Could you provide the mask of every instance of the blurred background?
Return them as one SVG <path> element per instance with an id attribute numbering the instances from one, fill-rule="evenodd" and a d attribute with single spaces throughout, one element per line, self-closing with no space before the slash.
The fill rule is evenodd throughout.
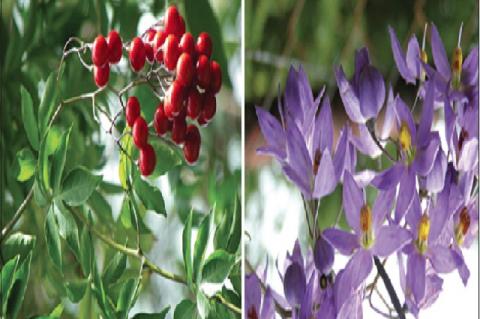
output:
<path id="1" fill-rule="evenodd" d="M 268 110 L 278 118 L 277 99 L 278 90 L 283 93 L 289 66 L 302 64 L 308 76 L 315 97 L 324 85 L 331 100 L 336 132 L 342 127 L 346 117 L 338 92 L 333 71 L 335 66 L 341 64 L 349 79 L 353 72 L 355 50 L 367 45 L 373 65 L 379 69 L 385 78 L 386 84 L 391 83 L 395 92 L 400 94 L 407 103 L 412 103 L 416 93 L 415 87 L 405 85 L 404 80 L 400 78 L 393 59 L 387 25 L 394 28 L 404 49 L 411 34 L 415 34 L 421 43 L 425 23 L 435 22 L 446 47 L 447 55 L 451 56 L 457 41 L 460 24 L 464 23 L 462 46 L 465 58 L 472 47 L 478 44 L 478 1 L 418 0 L 393 1 L 373 0 L 297 0 L 245 0 L 245 85 L 245 141 L 246 196 L 245 237 L 246 257 L 253 267 L 263 269 L 269 259 L 269 282 L 278 292 L 284 292 L 275 265 L 277 258 L 281 269 L 287 250 L 291 252 L 295 240 L 299 238 L 304 254 L 307 247 L 307 230 L 301 195 L 297 188 L 283 175 L 279 164 L 270 157 L 255 154 L 257 148 L 265 144 L 257 122 L 254 105 L 260 106 Z M 459 308 L 469 318 L 476 318 L 478 314 L 478 240 L 466 254 L 472 275 L 468 287 L 464 287 L 456 273 L 445 276 L 444 291 L 437 302 L 422 315 L 426 318 L 443 317 L 456 314 Z M 332 224 L 341 205 L 341 188 L 337 187 L 335 192 L 322 200 L 321 209 L 323 216 L 320 227 Z M 394 283 L 398 283 L 398 272 L 393 259 L 386 265 Z M 360 168 L 369 166 L 372 162 L 360 156 L 358 164 Z M 378 316 L 365 305 L 365 318 Z M 336 261 L 336 267 L 343 267 L 347 260 L 340 256 Z M 431 63 L 431 51 L 427 40 L 427 52 Z"/>
<path id="2" fill-rule="evenodd" d="M 215 220 L 220 220 L 226 212 L 231 212 L 240 190 L 241 146 L 241 93 L 243 89 L 243 79 L 241 71 L 241 0 L 170 1 L 158 0 L 137 1 L 125 0 L 14 1 L 2 0 L 0 26 L 1 97 L 0 120 L 0 152 L 1 160 L 0 183 L 1 228 L 7 223 L 30 189 L 32 182 L 22 183 L 17 181 L 18 167 L 15 153 L 28 145 L 21 117 L 20 86 L 24 86 L 31 94 L 36 108 L 43 90 L 47 76 L 58 68 L 64 46 L 68 38 L 74 36 L 90 43 L 100 33 L 106 36 L 113 27 L 126 42 L 143 32 L 160 18 L 168 4 L 176 4 L 186 21 L 187 29 L 197 36 L 200 30 L 210 32 L 214 42 L 213 57 L 220 62 L 223 73 L 223 87 L 217 98 L 217 113 L 210 126 L 201 129 L 202 143 L 199 162 L 194 167 L 184 164 L 180 148 L 174 156 L 178 165 L 167 174 L 151 181 L 161 189 L 165 201 L 167 218 L 149 211 L 143 212 L 146 228 L 141 236 L 142 247 L 153 262 L 170 271 L 182 274 L 181 233 L 186 216 L 193 206 L 195 224 L 216 204 Z M 65 171 L 77 165 L 82 165 L 103 176 L 103 182 L 87 204 L 94 214 L 96 227 L 120 242 L 135 242 L 135 231 L 121 215 L 123 192 L 119 185 L 118 168 L 120 153 L 112 137 L 105 132 L 109 124 L 102 120 L 98 123 L 92 114 L 92 103 L 88 100 L 64 107 L 55 123 L 52 138 L 58 140 L 62 131 L 73 124 Z M 96 304 L 93 298 L 87 294 L 78 304 L 69 303 L 61 281 L 46 252 L 43 228 L 46 212 L 32 201 L 14 230 L 37 236 L 37 242 L 34 251 L 28 288 L 19 318 L 49 313 L 62 300 L 65 306 L 63 318 L 94 318 Z M 188 296 L 188 288 L 155 275 L 146 274 L 142 283 L 142 291 L 130 315 L 139 312 L 159 312 L 168 305 L 172 307 L 168 318 L 173 317 L 174 306 Z M 83 68 L 77 56 L 71 55 L 65 61 L 66 66 L 60 85 L 62 99 L 96 90 L 91 72 Z M 152 120 L 158 101 L 149 88 L 141 86 L 130 92 L 139 98 L 142 110 L 148 121 Z M 109 84 L 118 89 L 130 81 L 132 74 L 124 51 L 122 61 L 111 69 Z M 63 251 L 66 276 L 72 278 L 80 271 L 74 257 L 64 244 Z M 115 252 L 96 241 L 95 252 L 100 271 Z M 114 112 L 121 108 L 116 97 L 107 93 L 100 95 L 96 102 Z M 129 259 L 129 268 L 137 269 L 134 261 Z M 237 266 L 238 280 L 241 271 Z"/>

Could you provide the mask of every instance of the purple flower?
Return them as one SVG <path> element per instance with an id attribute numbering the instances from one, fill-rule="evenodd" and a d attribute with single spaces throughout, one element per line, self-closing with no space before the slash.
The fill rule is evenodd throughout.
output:
<path id="1" fill-rule="evenodd" d="M 382 225 L 385 219 L 391 209 L 395 193 L 394 188 L 387 191 L 379 192 L 372 211 L 365 200 L 365 194 L 364 190 L 359 188 L 349 172 L 345 172 L 343 191 L 343 205 L 347 221 L 354 233 L 347 232 L 339 229 L 333 228 L 326 229 L 323 233 L 324 238 L 341 253 L 345 255 L 353 255 L 346 267 L 343 275 L 351 287 L 352 290 L 356 290 L 364 281 L 372 269 L 373 265 L 373 256 L 385 257 L 388 256 L 404 246 L 411 237 L 408 231 L 396 225 Z"/>
<path id="2" fill-rule="evenodd" d="M 415 84 L 416 80 L 422 78 L 423 69 L 420 63 L 421 53 L 419 45 L 416 36 L 412 35 L 408 43 L 406 54 L 403 53 L 401 46 L 393 28 L 388 27 L 390 38 L 393 56 L 398 70 L 403 79 L 408 83 Z"/>
<path id="3" fill-rule="evenodd" d="M 438 196 L 445 199 L 439 199 L 435 206 L 429 199 L 428 208 L 422 215 L 420 201 L 417 193 L 415 193 L 413 202 L 406 217 L 406 221 L 411 230 L 412 242 L 404 247 L 403 252 L 408 255 L 407 259 L 406 282 L 406 292 L 407 298 L 411 297 L 414 303 L 420 304 L 426 295 L 426 285 L 427 269 L 430 264 L 436 273 L 447 273 L 453 271 L 456 266 L 453 256 L 449 248 L 442 243 L 441 233 L 445 225 L 445 210 L 448 214 L 448 204 L 447 193 L 443 193 Z"/>
<path id="4" fill-rule="evenodd" d="M 341 66 L 336 69 L 336 78 L 341 98 L 348 116 L 354 123 L 365 124 L 367 120 L 377 116 L 385 100 L 385 87 L 383 78 L 380 72 L 370 64 L 370 61 L 367 48 L 363 48 L 356 51 L 355 62 L 355 70 L 352 81 L 348 81 Z"/>
<path id="5" fill-rule="evenodd" d="M 331 270 L 333 263 L 334 253 L 333 249 L 329 243 L 320 237 L 316 242 L 313 255 L 310 251 L 304 261 L 298 241 L 296 241 L 292 254 L 287 253 L 287 259 L 285 275 L 283 276 L 284 292 L 286 298 L 292 310 L 292 318 L 298 318 L 307 319 L 320 316 L 323 318 L 336 318 L 335 314 L 333 286 L 333 274 Z"/>
<path id="6" fill-rule="evenodd" d="M 433 119 L 434 86 L 427 82 L 426 92 L 426 96 L 419 125 L 416 126 L 412 115 L 407 106 L 400 97 L 396 97 L 396 124 L 399 130 L 398 139 L 398 143 L 400 147 L 401 160 L 386 170 L 380 173 L 372 180 L 372 184 L 376 187 L 382 190 L 386 190 L 395 187 L 399 184 L 399 194 L 395 211 L 395 222 L 398 223 L 408 210 L 412 202 L 414 190 L 416 189 L 416 175 L 425 177 L 431 173 L 433 168 L 435 167 L 435 174 L 439 174 L 440 178 L 435 179 L 436 175 L 430 177 L 431 186 L 436 190 L 443 188 L 443 179 L 446 169 L 446 165 L 442 165 L 443 161 L 442 155 L 437 153 L 442 152 L 440 145 L 440 138 L 438 133 L 432 133 L 431 130 Z M 434 166 L 436 160 L 440 155 L 439 164 Z"/>
<path id="7" fill-rule="evenodd" d="M 347 160 L 351 161 L 351 155 L 336 158 L 336 164 L 333 163 L 333 122 L 330 104 L 328 96 L 323 97 L 323 90 L 314 101 L 307 77 L 302 68 L 297 71 L 292 67 L 289 73 L 285 93 L 285 106 L 279 103 L 281 123 L 273 116 L 257 106 L 257 115 L 262 132 L 268 144 L 258 149 L 259 153 L 274 156 L 280 163 L 285 174 L 293 182 L 298 186 L 307 200 L 314 198 L 318 199 L 332 192 L 335 188 L 338 180 L 338 176 L 342 174 Z M 344 149 L 348 147 L 348 139 L 340 139 L 336 149 Z M 321 99 L 322 102 L 318 113 L 318 107 Z"/>
<path id="8" fill-rule="evenodd" d="M 273 319 L 275 312 L 275 307 L 271 289 L 268 287 L 265 292 L 262 303 L 262 297 L 260 281 L 255 272 L 250 274 L 246 275 L 245 282 L 245 296 L 246 318 L 249 319 Z"/>
<path id="9" fill-rule="evenodd" d="M 435 302 L 439 295 L 442 290 L 443 283 L 443 279 L 438 276 L 429 264 L 426 271 L 425 284 L 425 292 L 424 296 L 420 302 L 416 302 L 412 293 L 411 290 L 407 290 L 406 283 L 407 279 L 405 271 L 405 268 L 403 256 L 401 252 L 397 252 L 398 259 L 400 271 L 400 283 L 403 290 L 405 294 L 405 302 L 409 311 L 417 318 L 419 313 L 421 309 L 427 308 Z"/>

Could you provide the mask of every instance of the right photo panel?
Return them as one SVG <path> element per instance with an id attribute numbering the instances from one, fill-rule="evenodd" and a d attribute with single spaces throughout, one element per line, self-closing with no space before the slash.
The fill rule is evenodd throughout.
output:
<path id="1" fill-rule="evenodd" d="M 245 130 L 244 303 L 244 318 L 454 318 L 461 314 L 462 318 L 478 318 L 478 205 L 479 181 L 478 152 L 479 148 L 478 51 L 478 1 L 417 0 L 401 1 L 343 1 L 245 0 Z"/>

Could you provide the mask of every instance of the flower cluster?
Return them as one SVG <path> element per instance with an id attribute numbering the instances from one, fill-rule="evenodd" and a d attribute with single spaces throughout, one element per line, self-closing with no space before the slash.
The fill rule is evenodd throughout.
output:
<path id="1" fill-rule="evenodd" d="M 462 28 L 450 63 L 435 24 L 430 24 L 425 30 L 421 46 L 414 35 L 410 38 L 406 52 L 402 48 L 393 28 L 388 28 L 394 60 L 401 77 L 418 90 L 415 101 L 410 105 L 385 82 L 383 76 L 371 63 L 367 48 L 356 51 L 354 74 L 349 81 L 340 65 L 335 71 L 339 93 L 349 119 L 340 130 L 338 141 L 334 143 L 334 127 L 329 99 L 324 90 L 314 99 L 305 71 L 290 68 L 283 100 L 279 99 L 280 121 L 261 108 L 256 108 L 259 124 L 267 144 L 259 149 L 258 153 L 271 155 L 279 162 L 285 175 L 301 190 L 306 206 L 315 221 L 322 218 L 322 210 L 317 208 L 321 199 L 335 190 L 338 184 L 342 184 L 342 208 L 350 230 L 332 227 L 319 232 L 315 222 L 310 233 L 313 245 L 304 259 L 297 242 L 291 255 L 287 254 L 285 269 L 279 273 L 284 285 L 283 294 L 272 291 L 266 280 L 266 273 L 253 272 L 246 277 L 246 318 L 273 318 L 276 312 L 296 318 L 351 318 L 362 313 L 362 302 L 373 288 L 365 282 L 375 266 L 384 281 L 397 315 L 403 319 L 407 311 L 416 316 L 435 301 L 442 289 L 442 275 L 456 271 L 465 285 L 470 277 L 461 250 L 470 247 L 478 232 L 478 46 L 474 47 L 464 61 L 461 45 Z M 392 162 L 386 169 L 357 171 L 357 156 L 386 157 Z M 380 259 L 396 256 L 403 295 L 395 291 Z M 334 266 L 334 251 L 351 258 L 342 269 Z M 375 189 L 377 196 L 372 204 L 366 199 L 367 187 Z M 427 28 L 429 32 L 433 63 L 429 62 L 426 47 Z M 397 150 L 394 157 L 387 149 L 386 143 Z"/>

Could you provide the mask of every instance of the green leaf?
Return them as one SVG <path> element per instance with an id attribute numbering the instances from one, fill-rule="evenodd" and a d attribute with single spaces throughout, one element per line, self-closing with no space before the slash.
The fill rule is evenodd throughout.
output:
<path id="1" fill-rule="evenodd" d="M 174 168 L 174 167 L 178 166 L 182 164 L 182 158 L 176 150 L 171 147 L 167 145 L 159 139 L 154 139 L 150 141 L 150 142 L 155 151 L 156 155 L 156 159 L 157 159 L 155 168 L 151 176 L 154 178 L 163 175 Z"/>
<path id="2" fill-rule="evenodd" d="M 119 172 L 119 177 L 121 185 L 124 189 L 128 189 L 128 179 L 130 175 L 132 167 L 132 162 L 128 156 L 122 151 L 120 155 Z M 125 134 L 122 138 L 121 142 L 120 142 L 124 150 L 131 156 L 131 151 L 133 143 L 132 142 L 132 138 L 130 134 Z M 124 133 L 128 131 L 128 128 L 125 128 Z"/>
<path id="3" fill-rule="evenodd" d="M 55 221 L 54 205 L 51 205 L 46 217 L 45 224 L 45 232 L 47 248 L 50 257 L 55 265 L 61 272 L 62 268 L 62 262 L 61 245 L 58 226 L 56 219 Z"/>
<path id="4" fill-rule="evenodd" d="M 232 214 L 227 211 L 225 211 L 221 216 L 220 223 L 215 232 L 214 239 L 214 245 L 215 249 L 221 249 L 226 250 L 228 245 L 229 240 L 230 232 L 233 222 L 233 214 Z"/>
<path id="5" fill-rule="evenodd" d="M 46 198 L 47 202 L 49 201 L 50 193 L 50 185 L 49 166 L 47 148 L 47 143 L 45 138 L 41 143 L 39 151 L 37 166 L 37 171 L 38 187 L 42 194 L 42 196 Z"/>
<path id="6" fill-rule="evenodd" d="M 93 246 L 88 228 L 86 225 L 83 229 L 80 240 L 82 249 L 81 250 L 80 262 L 81 264 L 84 276 L 88 276 L 90 274 L 91 270 L 92 262 L 93 250 Z"/>
<path id="7" fill-rule="evenodd" d="M 22 119 L 27 136 L 28 139 L 32 147 L 36 150 L 38 150 L 39 144 L 39 134 L 37 124 L 34 113 L 33 104 L 32 99 L 28 91 L 22 86 L 21 86 L 20 90 L 21 94 L 22 108 Z"/>
<path id="8" fill-rule="evenodd" d="M 199 314 L 202 319 L 205 319 L 208 315 L 210 306 L 208 298 L 205 295 L 201 290 L 198 290 L 197 295 L 196 293 L 197 301 L 197 309 Z"/>
<path id="9" fill-rule="evenodd" d="M 17 152 L 16 156 L 19 167 L 19 171 L 17 176 L 17 180 L 21 182 L 24 182 L 28 180 L 34 175 L 36 166 L 36 160 L 33 154 L 29 148 L 25 148 Z"/>
<path id="10" fill-rule="evenodd" d="M 79 261 L 80 259 L 80 248 L 79 241 L 78 228 L 77 224 L 75 220 L 71 214 L 61 201 L 56 201 L 54 206 L 54 210 L 58 226 L 60 236 L 65 239 L 68 245 Z"/>
<path id="11" fill-rule="evenodd" d="M 196 239 L 194 247 L 193 258 L 193 279 L 197 282 L 200 280 L 199 275 L 199 270 L 203 261 L 205 255 L 206 247 L 208 242 L 211 220 L 212 213 L 204 218 L 199 228 Z"/>
<path id="12" fill-rule="evenodd" d="M 96 189 L 91 195 L 87 201 L 88 204 L 92 211 L 98 216 L 100 221 L 104 223 L 112 226 L 114 222 L 112 214 L 112 209 L 110 205 L 103 195 Z"/>
<path id="13" fill-rule="evenodd" d="M 233 254 L 239 249 L 241 240 L 241 214 L 240 203 L 238 198 L 237 196 L 237 200 L 235 202 L 233 214 L 233 221 L 228 240 L 227 250 L 228 252 Z"/>
<path id="14" fill-rule="evenodd" d="M 170 306 L 168 306 L 159 313 L 138 313 L 131 319 L 164 319 L 168 313 L 169 309 L 170 311 Z"/>
<path id="15" fill-rule="evenodd" d="M 152 186 L 147 182 L 143 180 L 139 175 L 135 180 L 134 184 L 134 188 L 135 192 L 146 209 L 151 210 L 158 214 L 166 215 L 165 205 L 162 194 L 158 188 Z"/>
<path id="16" fill-rule="evenodd" d="M 230 254 L 223 250 L 216 250 L 208 257 L 204 264 L 202 272 L 202 281 L 212 283 L 222 283 L 227 277 L 229 273 L 235 262 L 235 256 Z"/>
<path id="17" fill-rule="evenodd" d="M 65 286 L 69 300 L 73 302 L 74 303 L 78 303 L 83 297 L 86 291 L 87 287 L 89 283 L 88 279 L 84 279 L 80 280 L 68 282 L 67 282 Z"/>
<path id="18" fill-rule="evenodd" d="M 183 255 L 185 271 L 188 284 L 190 288 L 192 284 L 192 260 L 191 245 L 192 223 L 192 210 L 189 215 L 183 231 L 182 242 Z"/>
<path id="19" fill-rule="evenodd" d="M 123 199 L 120 214 L 120 221 L 124 228 L 129 229 L 132 227 L 131 215 L 130 211 L 129 202 L 129 198 L 126 194 Z"/>
<path id="20" fill-rule="evenodd" d="M 65 164 L 66 157 L 69 141 L 70 134 L 72 129 L 72 125 L 62 136 L 60 143 L 53 156 L 52 167 L 51 171 L 54 195 L 58 193 L 60 189 L 60 185 Z"/>
<path id="21" fill-rule="evenodd" d="M 116 310 L 119 311 L 127 313 L 133 304 L 133 303 L 135 296 L 137 284 L 138 280 L 136 279 L 131 278 L 124 284 L 123 285 L 120 291 L 118 299 L 117 304 Z"/>
<path id="22" fill-rule="evenodd" d="M 39 113 L 38 115 L 39 129 L 42 137 L 45 132 L 45 130 L 52 115 L 55 106 L 57 93 L 56 88 L 55 78 L 56 72 L 52 72 L 49 76 L 46 82 L 45 89 L 44 93 L 39 106 Z"/>
<path id="23" fill-rule="evenodd" d="M 77 206 L 83 204 L 90 196 L 102 179 L 102 176 L 98 176 L 91 174 L 92 173 L 83 167 L 79 167 L 72 170 L 67 176 L 63 182 L 62 187 L 62 191 L 59 196 L 59 198 L 65 201 L 68 205 L 73 206 Z"/>
<path id="24" fill-rule="evenodd" d="M 197 312 L 196 305 L 191 301 L 187 299 L 183 299 L 176 307 L 174 313 L 174 319 L 189 319 L 198 318 L 199 316 Z"/>
<path id="25" fill-rule="evenodd" d="M 115 283 L 122 275 L 126 268 L 126 265 L 127 259 L 126 255 L 118 251 L 105 269 L 102 278 L 103 282 L 106 287 L 110 284 Z"/>
<path id="26" fill-rule="evenodd" d="M 95 296 L 98 305 L 104 314 L 106 318 L 112 318 L 114 310 L 113 309 L 113 304 L 106 293 L 104 288 L 103 283 L 99 275 L 98 271 L 96 267 L 95 262 L 92 262 L 91 267 L 91 276 L 93 280 L 92 290 Z"/>
<path id="27" fill-rule="evenodd" d="M 19 256 L 17 256 L 9 260 L 2 268 L 0 273 L 1 281 L 0 298 L 2 302 L 2 314 L 6 313 L 7 302 L 10 291 L 14 281 L 14 274 L 18 264 Z"/>
<path id="28" fill-rule="evenodd" d="M 1 247 L 1 255 L 4 260 L 8 260 L 12 258 L 17 255 L 20 255 L 20 261 L 22 261 L 30 252 L 35 245 L 36 240 L 35 236 L 25 234 L 21 233 L 14 233 L 7 238 L 3 243 Z"/>
<path id="29" fill-rule="evenodd" d="M 32 256 L 32 252 L 30 252 L 21 265 L 17 267 L 15 274 L 14 283 L 11 288 L 10 295 L 8 299 L 6 318 L 16 318 L 23 302 L 25 293 L 27 287 L 30 271 L 30 267 Z"/>
<path id="30" fill-rule="evenodd" d="M 61 303 L 59 303 L 52 311 L 49 315 L 49 317 L 53 319 L 53 318 L 58 319 L 60 318 L 63 312 L 64 308 L 63 304 Z"/>
<path id="31" fill-rule="evenodd" d="M 212 39 L 213 48 L 212 53 L 212 59 L 217 60 L 221 66 L 222 70 L 222 77 L 223 83 L 231 87 L 230 80 L 228 76 L 228 66 L 223 44 L 221 29 L 213 10 L 208 0 L 185 0 L 186 21 L 188 22 L 188 26 L 194 36 L 198 36 L 202 32 L 208 32 Z M 200 19 L 197 17 L 203 17 Z"/>

